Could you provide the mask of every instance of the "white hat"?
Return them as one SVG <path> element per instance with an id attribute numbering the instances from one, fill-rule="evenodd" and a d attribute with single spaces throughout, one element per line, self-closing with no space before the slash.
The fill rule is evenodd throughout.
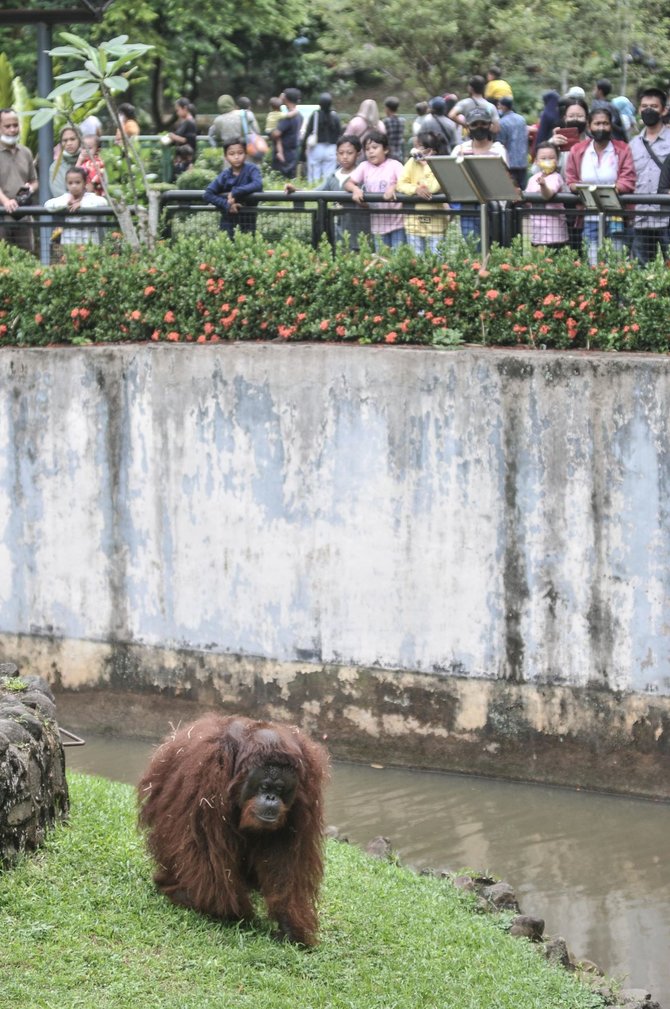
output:
<path id="1" fill-rule="evenodd" d="M 578 86 L 572 86 L 566 93 L 567 97 L 585 99 L 586 95 L 585 91 L 582 87 Z"/>

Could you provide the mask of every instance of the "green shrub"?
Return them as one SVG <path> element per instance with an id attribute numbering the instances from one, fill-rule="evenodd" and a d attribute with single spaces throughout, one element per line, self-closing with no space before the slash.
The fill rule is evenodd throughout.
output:
<path id="1" fill-rule="evenodd" d="M 174 227 L 173 240 L 135 254 L 113 237 L 104 247 L 64 248 L 64 262 L 48 267 L 39 267 L 34 258 L 0 242 L 0 344 L 36 345 L 134 340 L 215 341 L 270 338 L 452 346 L 462 342 L 532 347 L 668 351 L 670 344 L 667 300 L 670 295 L 670 274 L 661 259 L 644 269 L 612 252 L 595 268 L 568 249 L 555 254 L 520 247 L 494 248 L 485 266 L 467 244 L 438 255 L 418 256 L 407 246 L 377 254 L 363 241 L 360 251 L 352 253 L 344 243 L 333 253 L 325 240 L 316 251 L 295 236 L 271 242 L 269 236 L 309 227 L 309 217 L 288 212 L 259 219 L 259 235 L 238 234 L 232 242 L 218 231 L 218 213 L 202 213 Z"/>

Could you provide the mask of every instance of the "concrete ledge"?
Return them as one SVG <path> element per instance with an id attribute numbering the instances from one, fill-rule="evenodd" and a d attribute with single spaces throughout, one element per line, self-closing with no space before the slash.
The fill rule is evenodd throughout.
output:
<path id="1" fill-rule="evenodd" d="M 547 684 L 521 684 L 416 673 L 400 670 L 305 663 L 282 663 L 260 658 L 138 646 L 50 640 L 27 637 L 9 639 L 0 635 L 0 652 L 11 647 L 21 666 L 49 679 L 56 690 L 61 721 L 81 728 L 150 738 L 162 736 L 172 723 L 189 720 L 208 708 L 295 722 L 315 736 L 325 738 L 333 756 L 595 789 L 670 800 L 670 697 Z"/>

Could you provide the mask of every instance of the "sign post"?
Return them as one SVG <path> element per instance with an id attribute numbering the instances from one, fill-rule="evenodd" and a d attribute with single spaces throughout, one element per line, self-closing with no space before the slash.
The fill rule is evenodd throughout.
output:
<path id="1" fill-rule="evenodd" d="M 480 203 L 480 227 L 482 255 L 487 258 L 489 250 L 489 232 L 488 203 L 502 201 L 515 202 L 519 197 L 519 192 L 512 179 L 502 158 L 497 156 L 467 155 L 455 158 L 448 156 L 435 156 L 427 159 L 427 163 L 440 184 L 441 190 L 449 200 L 461 203 Z"/>

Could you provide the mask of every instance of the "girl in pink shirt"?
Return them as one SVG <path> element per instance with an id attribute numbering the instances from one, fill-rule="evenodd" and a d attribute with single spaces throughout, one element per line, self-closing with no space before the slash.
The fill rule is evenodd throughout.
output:
<path id="1" fill-rule="evenodd" d="M 388 140 L 385 134 L 374 130 L 368 136 L 364 145 L 366 160 L 356 167 L 344 185 L 347 190 L 353 194 L 353 200 L 362 206 L 367 206 L 365 193 L 383 193 L 383 199 L 388 202 L 388 210 L 400 210 L 402 205 L 393 201 L 395 197 L 395 187 L 404 165 L 388 157 Z M 370 225 L 377 249 L 382 245 L 394 248 L 406 242 L 402 214 L 385 213 L 371 214 Z"/>
<path id="2" fill-rule="evenodd" d="M 542 214 L 534 204 L 530 219 L 531 243 L 534 246 L 543 246 L 558 248 L 565 246 L 568 241 L 567 221 L 563 203 L 547 202 L 546 207 L 553 211 L 563 211 L 562 213 Z M 526 187 L 526 192 L 539 193 L 548 201 L 562 190 L 567 191 L 564 181 L 558 170 L 558 157 L 556 148 L 549 142 L 543 142 L 537 147 L 536 161 L 537 173 L 531 176 Z"/>

